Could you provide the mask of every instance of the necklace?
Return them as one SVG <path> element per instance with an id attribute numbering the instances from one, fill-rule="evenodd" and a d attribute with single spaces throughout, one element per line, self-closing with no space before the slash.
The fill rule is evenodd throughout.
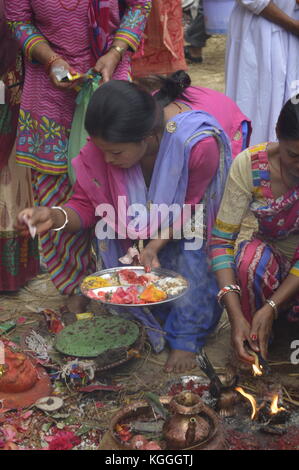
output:
<path id="1" fill-rule="evenodd" d="M 77 2 L 75 6 L 74 7 L 70 7 L 70 8 L 64 5 L 62 0 L 59 0 L 59 2 L 61 6 L 64 10 L 71 11 L 75 11 L 81 2 L 81 0 L 77 0 Z"/>
<path id="2" fill-rule="evenodd" d="M 177 102 L 173 101 L 173 103 L 176 107 L 177 105 L 177 107 L 180 111 L 180 113 L 184 110 L 182 108 Z"/>
<path id="3" fill-rule="evenodd" d="M 280 170 L 280 175 L 283 183 L 288 189 L 292 189 L 297 186 L 298 186 L 299 180 L 296 185 L 292 185 L 292 187 L 284 178 L 282 170 L 281 158 L 279 158 Z"/>

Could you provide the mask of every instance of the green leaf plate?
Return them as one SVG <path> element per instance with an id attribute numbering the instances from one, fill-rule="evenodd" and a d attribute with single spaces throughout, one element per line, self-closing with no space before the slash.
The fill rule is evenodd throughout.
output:
<path id="1" fill-rule="evenodd" d="M 61 353 L 77 357 L 95 357 L 108 351 L 123 347 L 128 348 L 136 342 L 140 334 L 140 329 L 136 323 L 117 316 L 102 315 L 92 319 L 80 320 L 66 327 L 56 336 L 55 347 Z"/>

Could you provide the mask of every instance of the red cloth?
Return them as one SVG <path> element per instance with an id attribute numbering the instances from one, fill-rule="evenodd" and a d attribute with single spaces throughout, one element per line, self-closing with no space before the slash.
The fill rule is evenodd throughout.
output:
<path id="1" fill-rule="evenodd" d="M 37 238 L 34 240 L 24 237 L 18 236 L 13 232 L 10 237 L 9 232 L 5 238 L 2 234 L 0 237 L 0 291 L 17 291 L 26 284 L 26 282 L 34 278 L 39 273 L 39 254 Z"/>
<path id="2" fill-rule="evenodd" d="M 181 0 L 154 0 L 152 3 L 152 10 L 144 34 L 145 36 L 143 48 L 134 55 L 132 61 L 132 73 L 133 77 L 140 77 L 152 74 L 169 74 L 181 69 L 186 71 L 187 67 L 184 55 L 184 34 L 183 29 Z"/>

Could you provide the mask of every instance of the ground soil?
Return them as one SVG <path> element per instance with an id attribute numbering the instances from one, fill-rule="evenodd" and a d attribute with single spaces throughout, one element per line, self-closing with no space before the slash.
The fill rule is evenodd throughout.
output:
<path id="1" fill-rule="evenodd" d="M 225 81 L 224 77 L 225 73 L 225 56 L 226 36 L 220 35 L 211 37 L 207 42 L 207 46 L 202 50 L 203 62 L 200 64 L 196 64 L 188 63 L 189 68 L 188 71 L 192 79 L 192 84 L 194 85 L 208 87 L 221 92 L 225 92 Z"/>

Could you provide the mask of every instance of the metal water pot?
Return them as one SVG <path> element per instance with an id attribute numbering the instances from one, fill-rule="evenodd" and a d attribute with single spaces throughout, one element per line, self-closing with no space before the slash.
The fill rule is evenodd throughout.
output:
<path id="1" fill-rule="evenodd" d="M 181 449 L 191 447 L 203 441 L 208 437 L 210 430 L 210 425 L 206 417 L 205 413 L 201 413 L 207 408 L 198 395 L 188 391 L 184 391 L 179 394 L 174 396 L 169 405 L 169 409 L 172 413 L 163 426 L 163 435 L 167 443 L 168 448 L 175 449 Z"/>

